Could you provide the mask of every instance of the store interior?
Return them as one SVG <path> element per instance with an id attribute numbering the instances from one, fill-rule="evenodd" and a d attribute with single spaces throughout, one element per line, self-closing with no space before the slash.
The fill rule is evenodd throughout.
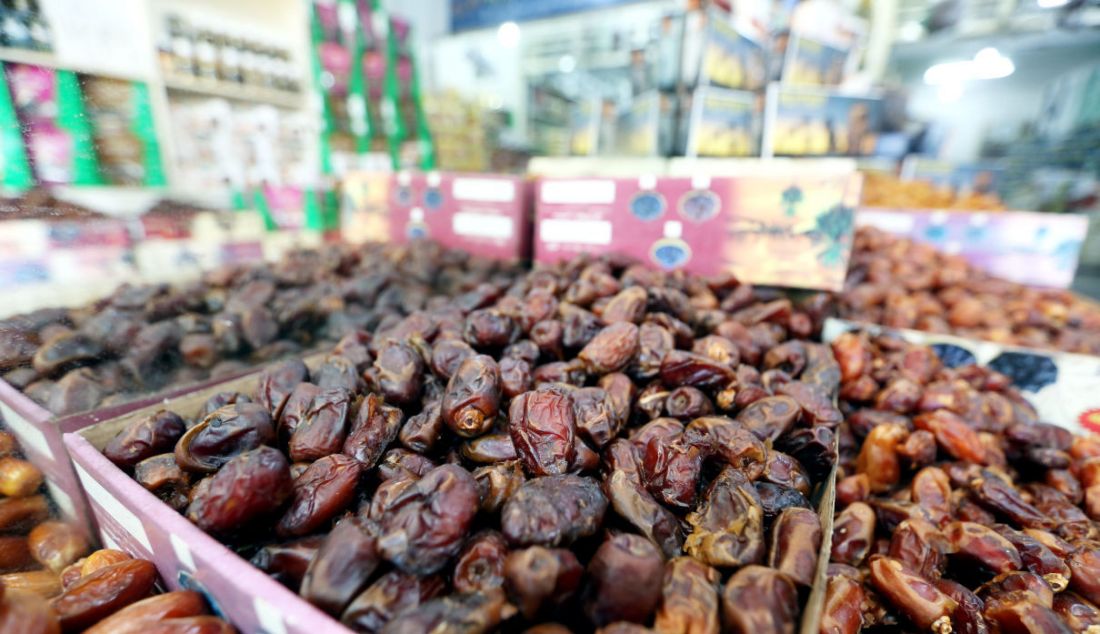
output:
<path id="1" fill-rule="evenodd" d="M 58 634 L 639 633 L 1100 633 L 1100 0 L 0 0 L 0 593 L 0 633 Z"/>

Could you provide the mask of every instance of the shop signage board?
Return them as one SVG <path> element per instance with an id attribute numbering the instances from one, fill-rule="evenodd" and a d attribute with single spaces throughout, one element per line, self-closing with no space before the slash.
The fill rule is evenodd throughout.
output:
<path id="1" fill-rule="evenodd" d="M 1068 289 L 1073 280 L 1088 227 L 1088 219 L 1085 215 L 1026 212 L 990 212 L 861 208 L 856 215 L 856 226 L 872 226 L 899 236 L 930 244 L 943 252 L 960 255 L 972 264 L 995 276 L 1025 284 Z"/>
<path id="2" fill-rule="evenodd" d="M 829 343 L 844 332 L 861 329 L 874 334 L 895 333 L 912 343 L 931 346 L 946 365 L 953 367 L 974 363 L 1008 375 L 1021 393 L 1037 410 L 1040 420 L 1062 426 L 1077 434 L 1089 432 L 1100 433 L 1100 357 L 1012 346 L 943 334 L 904 329 L 891 329 L 880 326 L 845 320 L 829 318 L 823 327 L 822 338 Z"/>
<path id="3" fill-rule="evenodd" d="M 707 276 L 730 271 L 740 279 L 755 284 L 838 291 L 842 287 L 851 250 L 854 210 L 860 194 L 861 178 L 852 171 L 792 169 L 780 172 L 739 177 L 558 178 L 543 179 L 537 184 L 536 205 L 535 257 L 540 263 L 567 260 L 583 253 L 629 255 L 663 270 L 681 269 Z"/>
<path id="4" fill-rule="evenodd" d="M 692 99 L 687 145 L 685 153 L 687 157 L 743 157 L 756 156 L 758 151 L 760 111 L 757 95 L 751 92 L 709 87 L 697 88 Z"/>
<path id="5" fill-rule="evenodd" d="M 529 255 L 529 184 L 523 176 L 402 171 L 390 174 L 359 172 L 347 175 L 344 180 L 344 219 L 350 221 L 343 229 L 346 238 L 356 241 L 385 241 L 403 243 L 418 239 L 430 239 L 447 247 L 465 250 L 483 257 L 506 260 L 524 259 Z"/>
<path id="6" fill-rule="evenodd" d="M 762 155 L 766 158 L 774 156 L 837 156 L 860 157 L 873 155 L 882 126 L 883 102 L 877 95 L 864 93 L 854 94 L 821 87 L 793 86 L 772 83 L 767 88 L 762 146 Z"/>

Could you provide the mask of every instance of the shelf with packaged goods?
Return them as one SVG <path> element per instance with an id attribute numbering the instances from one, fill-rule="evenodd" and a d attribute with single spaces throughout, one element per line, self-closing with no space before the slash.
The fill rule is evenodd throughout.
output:
<path id="1" fill-rule="evenodd" d="M 305 103 L 304 93 L 239 84 L 234 84 L 181 76 L 165 76 L 163 80 L 171 98 L 172 93 L 194 96 L 216 97 L 235 101 L 271 105 L 287 109 L 300 109 Z"/>
<path id="2" fill-rule="evenodd" d="M 111 70 L 77 64 L 67 63 L 57 57 L 53 51 L 41 51 L 18 48 L 0 47 L 0 63 L 19 64 L 24 64 L 69 71 L 89 75 L 133 81 L 149 81 L 150 77 L 139 74 L 118 73 Z"/>

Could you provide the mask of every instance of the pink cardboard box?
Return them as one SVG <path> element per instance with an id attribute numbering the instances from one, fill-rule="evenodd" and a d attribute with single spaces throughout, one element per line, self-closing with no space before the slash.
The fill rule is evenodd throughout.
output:
<path id="1" fill-rule="evenodd" d="M 664 270 L 682 269 L 705 276 L 729 271 L 742 280 L 756 284 L 840 291 L 851 252 L 854 210 L 860 195 L 861 179 L 857 173 L 792 169 L 783 173 L 732 177 L 549 178 L 538 181 L 536 200 L 535 260 L 550 263 L 569 259 L 583 253 L 622 253 Z"/>
<path id="2" fill-rule="evenodd" d="M 61 417 L 56 416 L 6 382 L 0 379 L 0 417 L 19 442 L 27 459 L 38 467 L 45 475 L 47 488 L 61 515 L 67 519 L 82 526 L 90 535 L 93 529 L 89 524 L 90 516 L 80 481 L 76 477 L 62 438 L 63 434 L 76 431 L 139 409 L 157 405 L 165 400 L 228 380 L 224 377 L 168 390 L 126 403 Z"/>
<path id="3" fill-rule="evenodd" d="M 72 465 L 87 494 L 88 505 L 97 524 L 102 543 L 153 561 L 163 579 L 171 589 L 193 589 L 203 593 L 217 612 L 229 620 L 243 633 L 262 632 L 269 634 L 349 634 L 349 630 L 271 578 L 194 525 L 185 517 L 164 504 L 101 454 L 101 450 L 111 438 L 130 423 L 165 407 L 187 418 L 197 415 L 206 399 L 216 392 L 231 390 L 252 393 L 257 376 L 246 376 L 185 395 L 176 395 L 64 436 L 64 444 L 72 458 Z M 305 361 L 313 367 L 320 358 Z"/>
<path id="4" fill-rule="evenodd" d="M 487 174 L 466 174 L 443 172 L 398 172 L 384 177 L 368 173 L 350 174 L 344 179 L 345 205 L 351 205 L 352 209 L 345 208 L 345 235 L 357 240 L 391 241 L 401 243 L 414 239 L 431 239 L 445 246 L 468 251 L 479 256 L 503 260 L 527 259 L 530 254 L 530 187 L 526 179 L 520 176 Z M 385 204 L 379 204 L 379 196 L 384 196 Z"/>

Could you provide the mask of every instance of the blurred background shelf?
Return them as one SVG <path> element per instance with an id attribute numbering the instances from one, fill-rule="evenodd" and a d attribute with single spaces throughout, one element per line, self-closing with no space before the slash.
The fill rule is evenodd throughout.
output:
<path id="1" fill-rule="evenodd" d="M 301 107 L 305 101 L 302 93 L 253 86 L 237 85 L 221 82 L 203 81 L 192 78 L 165 76 L 164 83 L 169 92 L 194 96 L 223 98 L 234 101 L 272 105 L 283 108 L 294 109 Z"/>

